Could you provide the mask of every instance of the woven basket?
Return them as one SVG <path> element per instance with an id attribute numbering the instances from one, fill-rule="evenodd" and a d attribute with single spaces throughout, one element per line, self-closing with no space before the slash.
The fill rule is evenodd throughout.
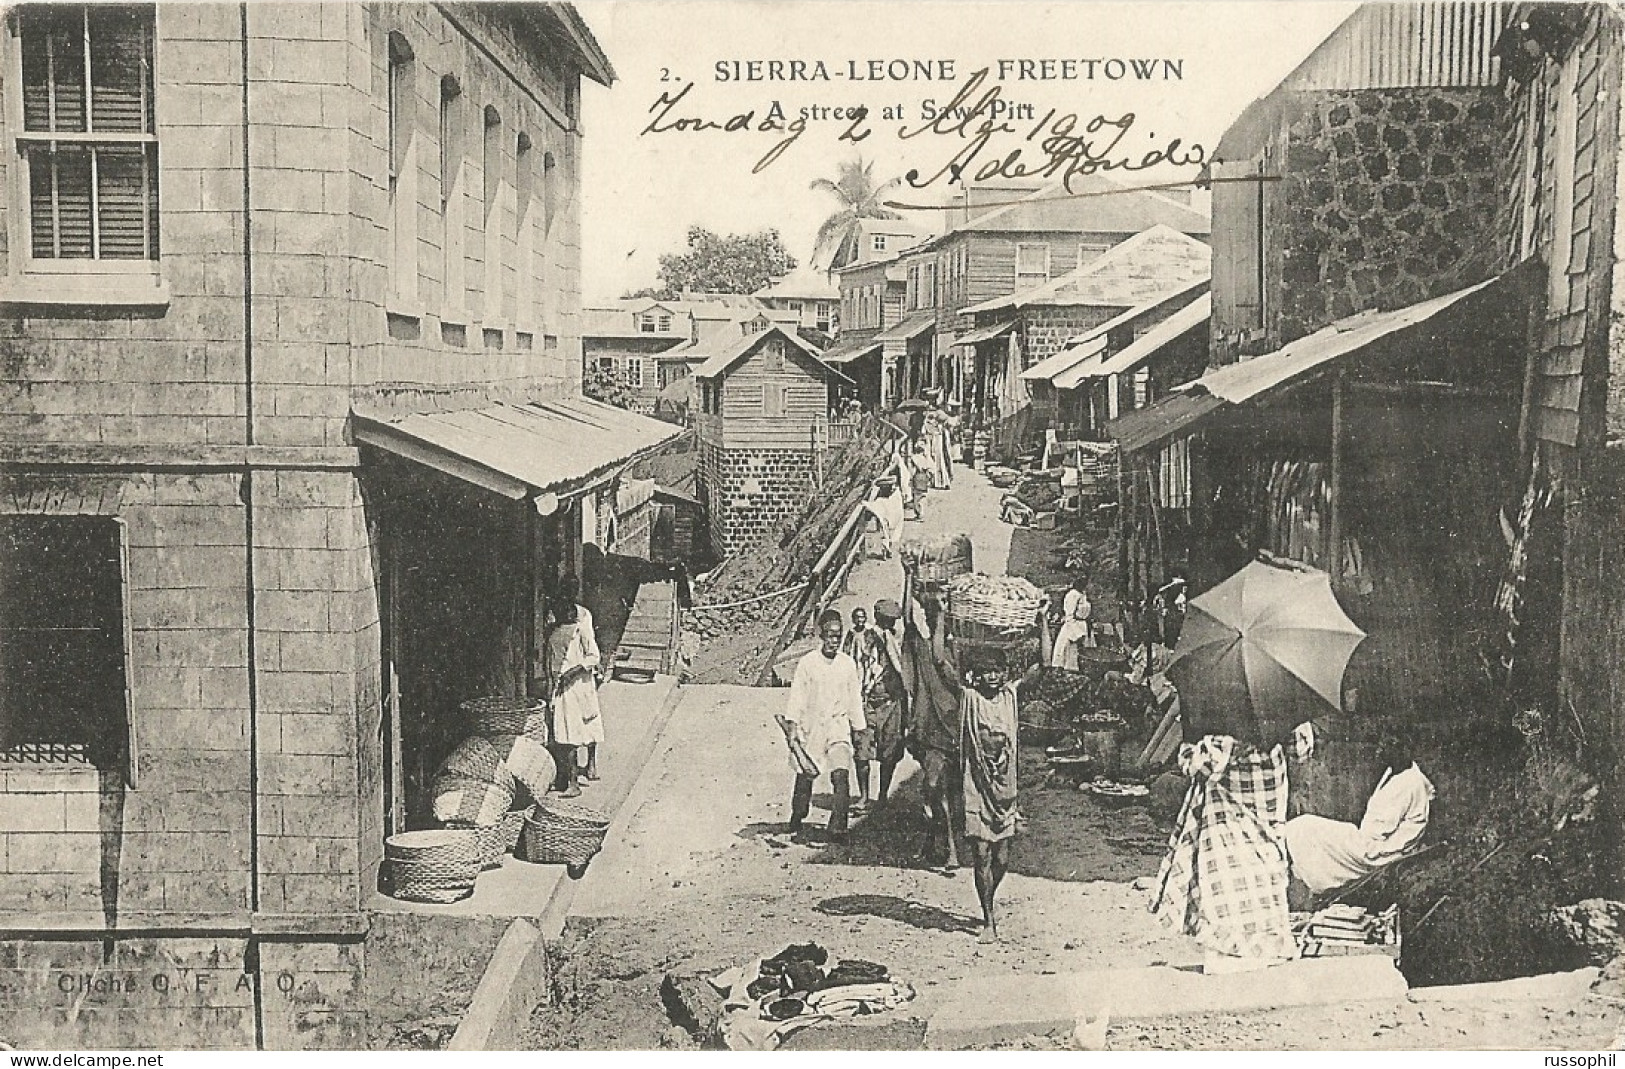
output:
<path id="1" fill-rule="evenodd" d="M 470 829 L 476 833 L 481 863 L 484 868 L 500 867 L 503 859 L 512 853 L 516 847 L 530 808 L 511 810 L 502 816 L 496 823 L 483 825 L 449 824 L 449 827 Z"/>
<path id="2" fill-rule="evenodd" d="M 483 697 L 462 702 L 459 707 L 467 716 L 471 731 L 477 735 L 495 735 L 504 734 L 545 736 L 549 728 L 549 710 L 547 704 L 539 699 L 502 697 Z"/>
<path id="3" fill-rule="evenodd" d="M 968 535 L 958 534 L 944 539 L 928 542 L 913 540 L 903 543 L 899 550 L 904 567 L 912 570 L 916 579 L 922 583 L 944 584 L 956 576 L 973 572 L 973 546 Z"/>
<path id="4" fill-rule="evenodd" d="M 433 817 L 444 825 L 472 827 L 494 823 L 514 805 L 516 792 L 512 783 L 494 784 L 469 778 L 442 774 L 436 777 L 431 788 Z"/>
<path id="5" fill-rule="evenodd" d="M 600 851 L 609 825 L 609 820 L 595 811 L 579 805 L 548 799 L 538 804 L 525 820 L 519 847 L 519 856 L 528 861 L 541 864 L 583 865 Z"/>
<path id="6" fill-rule="evenodd" d="M 389 860 L 389 895 L 400 900 L 445 904 L 471 897 L 480 867 L 451 869 L 441 865 Z"/>
<path id="7" fill-rule="evenodd" d="M 975 625 L 1001 632 L 1014 630 L 1025 631 L 1035 626 L 1045 600 L 1043 591 L 1024 579 L 1008 576 L 992 577 L 975 573 L 956 578 L 948 584 L 948 612 L 955 634 L 962 633 L 964 625 Z"/>
<path id="8" fill-rule="evenodd" d="M 471 829 L 439 829 L 401 833 L 385 840 L 385 857 L 388 862 L 390 894 L 398 899 L 442 903 L 456 901 L 471 895 L 481 865 L 477 833 Z"/>

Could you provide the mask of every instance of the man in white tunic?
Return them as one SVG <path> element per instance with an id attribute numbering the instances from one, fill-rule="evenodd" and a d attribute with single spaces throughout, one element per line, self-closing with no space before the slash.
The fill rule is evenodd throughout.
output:
<path id="1" fill-rule="evenodd" d="M 1316 894 L 1339 888 L 1390 863 L 1417 844 L 1427 828 L 1435 788 L 1416 763 L 1392 744 L 1385 748 L 1386 769 L 1358 825 L 1311 814 L 1300 815 L 1286 822 L 1283 828 L 1292 874 Z"/>
<path id="2" fill-rule="evenodd" d="M 820 646 L 806 654 L 797 665 L 783 719 L 786 734 L 792 745 L 791 766 L 796 774 L 790 824 L 792 832 L 800 831 L 810 809 L 814 785 L 827 776 L 835 799 L 827 831 L 832 839 L 846 836 L 854 770 L 853 736 L 866 728 L 859 672 L 855 661 L 841 650 L 843 623 L 839 612 L 825 611 L 819 621 Z M 803 763 L 810 758 L 810 771 Z"/>

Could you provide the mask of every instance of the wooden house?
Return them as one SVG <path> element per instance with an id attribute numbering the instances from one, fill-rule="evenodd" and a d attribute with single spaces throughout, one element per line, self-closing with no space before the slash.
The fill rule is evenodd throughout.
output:
<path id="1" fill-rule="evenodd" d="M 798 336 L 776 325 L 741 338 L 713 355 L 694 372 L 699 388 L 699 412 L 694 416 L 700 455 L 696 490 L 707 510 L 713 548 L 724 557 L 762 541 L 798 511 L 819 480 L 821 461 L 830 441 L 830 412 L 837 386 L 851 381 L 825 363 Z"/>
<path id="2" fill-rule="evenodd" d="M 1073 179 L 1070 189 L 1056 182 L 1030 193 L 1012 192 L 1007 197 L 981 201 L 985 208 L 941 235 L 906 252 L 900 260 L 906 283 L 903 313 L 908 326 L 886 351 L 886 360 L 904 363 L 898 376 L 906 398 L 930 387 L 943 387 L 956 400 L 964 400 L 968 347 L 958 339 L 976 328 L 970 307 L 1044 285 L 1071 272 L 1132 237 L 1159 225 L 1204 241 L 1211 229 L 1205 209 L 1164 192 L 1128 188 L 1102 175 Z"/>

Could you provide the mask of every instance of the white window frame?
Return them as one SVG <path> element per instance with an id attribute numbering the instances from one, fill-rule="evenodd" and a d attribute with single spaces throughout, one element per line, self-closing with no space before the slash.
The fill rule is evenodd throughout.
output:
<path id="1" fill-rule="evenodd" d="M 404 34 L 392 31 L 386 37 L 386 89 L 387 159 L 390 237 L 389 277 L 390 281 L 390 311 L 416 316 L 419 310 L 418 218 L 417 111 L 417 71 L 415 51 Z"/>
<path id="2" fill-rule="evenodd" d="M 11 159 L 8 206 L 18 225 L 13 227 L 8 247 L 7 273 L 0 281 L 0 305 L 62 305 L 166 308 L 170 302 L 170 290 L 162 268 L 162 244 L 157 259 L 127 260 L 95 259 L 35 259 L 30 252 L 31 211 L 27 154 L 20 149 L 21 141 L 77 140 L 90 142 L 131 141 L 160 145 L 158 133 L 166 124 L 165 98 L 158 75 L 158 44 L 162 14 L 161 5 L 153 9 L 153 134 L 24 134 L 21 20 L 29 8 L 13 9 L 5 20 L 5 78 L 16 91 L 6 93 L 4 126 L 16 134 Z M 159 176 L 159 220 L 154 223 L 161 226 L 163 173 L 160 150 Z"/>
<path id="3" fill-rule="evenodd" d="M 887 250 L 887 243 L 888 235 L 880 233 L 876 233 L 871 236 L 871 251 L 883 252 Z"/>
<path id="4" fill-rule="evenodd" d="M 624 362 L 624 372 L 626 384 L 633 389 L 642 389 L 644 385 L 644 361 L 642 357 L 632 356 L 626 358 Z"/>
<path id="5" fill-rule="evenodd" d="M 1049 243 L 1035 242 L 1017 242 L 1015 248 L 1014 277 L 1016 292 L 1038 285 L 1042 285 L 1051 280 L 1051 251 Z M 1022 253 L 1023 249 L 1042 249 L 1044 265 L 1042 278 L 1036 282 L 1030 280 L 1037 277 L 1036 272 L 1022 272 Z"/>

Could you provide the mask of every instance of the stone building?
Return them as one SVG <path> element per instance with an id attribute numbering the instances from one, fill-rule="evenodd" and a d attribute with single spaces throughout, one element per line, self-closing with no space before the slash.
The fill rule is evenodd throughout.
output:
<path id="1" fill-rule="evenodd" d="M 956 337 L 957 344 L 975 353 L 975 371 L 969 400 L 971 412 L 992 421 L 999 416 L 999 399 L 1010 395 L 999 383 L 1017 375 L 1032 392 L 1033 405 L 1046 429 L 1053 427 L 1065 438 L 1096 434 L 1105 420 L 1118 414 L 1119 383 L 1108 377 L 1072 376 L 1060 387 L 1056 378 L 1126 347 L 1136 336 L 1207 292 L 1211 251 L 1203 241 L 1160 224 L 1117 244 L 1096 258 L 1048 283 L 971 306 L 961 313 L 973 319 L 974 328 Z M 1138 369 L 1128 371 L 1131 386 Z"/>
<path id="2" fill-rule="evenodd" d="M 837 384 L 850 382 L 791 332 L 777 326 L 747 337 L 712 356 L 694 372 L 700 391 L 696 430 L 700 453 L 696 494 L 707 510 L 713 551 L 723 557 L 763 542 L 799 511 L 820 480 L 823 457 L 830 444 L 829 415 Z"/>
<path id="3" fill-rule="evenodd" d="M 1424 24 L 1423 4 L 1369 5 L 1347 21 L 1271 92 L 1246 108 L 1218 142 L 1207 174 L 1213 180 L 1213 289 L 1212 360 L 1217 365 L 1269 351 L 1361 310 L 1405 306 L 1484 280 L 1497 272 L 1496 246 L 1478 239 L 1492 232 L 1501 197 L 1498 166 L 1507 110 L 1489 49 L 1505 17 L 1506 5 L 1466 2 L 1445 8 L 1450 24 Z M 1405 51 L 1408 58 L 1388 62 L 1379 56 L 1389 50 Z"/>
<path id="4" fill-rule="evenodd" d="M 620 466 L 672 430 L 579 398 L 580 79 L 612 80 L 611 67 L 571 5 L 310 3 L 23 6 L 5 20 L 0 126 L 16 149 L 0 161 L 0 347 L 0 832 L 0 1036 L 30 1046 L 360 1047 L 374 1007 L 411 1005 L 410 977 L 393 973 L 394 991 L 370 989 L 368 965 L 399 932 L 377 890 L 384 836 L 422 821 L 427 777 L 457 732 L 456 701 L 481 694 L 530 689 L 540 596 L 579 576 L 584 528 Z M 426 938 L 415 954 L 425 968 L 446 963 Z M 460 953 L 478 955 L 494 933 L 483 928 Z"/>
<path id="5" fill-rule="evenodd" d="M 1375 775 L 1375 736 L 1389 725 L 1414 738 L 1505 729 L 1488 721 L 1506 700 L 1488 690 L 1485 637 L 1496 625 L 1495 589 L 1508 555 L 1498 514 L 1520 495 L 1520 427 L 1528 418 L 1525 333 L 1534 317 L 1533 262 L 1505 254 L 1499 232 L 1508 211 L 1507 145 L 1512 111 L 1496 46 L 1511 9 L 1498 4 L 1364 4 L 1266 96 L 1245 110 L 1220 141 L 1214 162 L 1210 371 L 1107 426 L 1126 456 L 1123 510 L 1130 598 L 1142 597 L 1179 571 L 1198 594 L 1234 572 L 1260 549 L 1325 569 L 1346 612 L 1367 634 L 1344 676 L 1351 732 L 1327 745 L 1302 794 L 1307 810 L 1357 819 Z"/>

